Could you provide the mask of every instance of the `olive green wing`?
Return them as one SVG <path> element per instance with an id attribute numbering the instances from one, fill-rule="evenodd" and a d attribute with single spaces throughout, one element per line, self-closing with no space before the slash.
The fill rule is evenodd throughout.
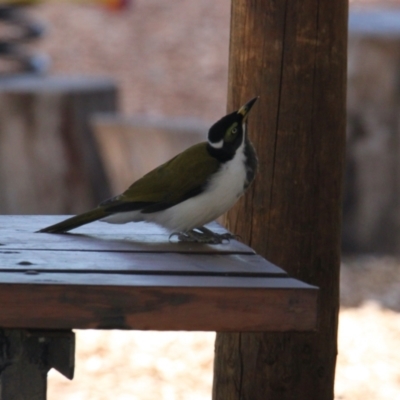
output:
<path id="1" fill-rule="evenodd" d="M 164 210 L 201 193 L 208 180 L 208 177 L 219 169 L 219 164 L 218 160 L 211 156 L 207 150 L 207 143 L 203 142 L 193 146 L 157 168 L 153 170 L 135 182 L 122 194 L 100 204 L 109 213 L 140 210 L 144 213 L 149 213 Z"/>

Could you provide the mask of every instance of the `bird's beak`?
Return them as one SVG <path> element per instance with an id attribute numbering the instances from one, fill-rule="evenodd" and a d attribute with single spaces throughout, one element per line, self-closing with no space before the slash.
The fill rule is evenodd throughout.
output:
<path id="1" fill-rule="evenodd" d="M 245 121 L 249 112 L 256 101 L 258 100 L 259 96 L 257 96 L 249 101 L 240 108 L 237 112 L 237 113 L 242 115 L 243 117 L 243 122 Z"/>

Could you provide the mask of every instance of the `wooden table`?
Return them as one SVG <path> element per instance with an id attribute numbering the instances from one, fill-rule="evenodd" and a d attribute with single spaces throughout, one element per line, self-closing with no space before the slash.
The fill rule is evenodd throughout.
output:
<path id="1" fill-rule="evenodd" d="M 65 217 L 59 216 L 0 216 L 0 342 L 1 400 L 37 399 L 45 399 L 47 371 L 53 367 L 72 379 L 74 362 L 74 336 L 71 329 L 193 330 L 210 331 L 298 331 L 315 330 L 317 321 L 317 288 L 289 277 L 283 270 L 254 253 L 252 249 L 235 240 L 219 245 L 210 245 L 170 242 L 167 232 L 155 225 L 142 223 L 122 225 L 112 225 L 98 222 L 79 228 L 68 234 L 46 234 L 34 232 Z M 223 231 L 221 227 L 214 223 L 211 229 Z"/>

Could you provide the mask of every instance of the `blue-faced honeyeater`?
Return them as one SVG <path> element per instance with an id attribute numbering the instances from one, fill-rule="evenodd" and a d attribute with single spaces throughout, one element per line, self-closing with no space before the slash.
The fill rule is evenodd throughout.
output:
<path id="1" fill-rule="evenodd" d="M 258 163 L 256 153 L 248 138 L 246 120 L 250 110 L 258 98 L 249 101 L 238 110 L 223 117 L 208 129 L 208 141 L 194 145 L 145 175 L 134 183 L 123 193 L 101 203 L 97 208 L 40 230 L 39 232 L 62 233 L 97 220 L 113 223 L 120 223 L 144 221 L 155 223 L 166 228 L 181 241 L 188 241 L 208 243 L 220 243 L 225 239 L 232 238 L 231 234 L 218 234 L 204 227 L 204 225 L 214 220 L 230 209 L 245 191 L 254 179 Z"/>

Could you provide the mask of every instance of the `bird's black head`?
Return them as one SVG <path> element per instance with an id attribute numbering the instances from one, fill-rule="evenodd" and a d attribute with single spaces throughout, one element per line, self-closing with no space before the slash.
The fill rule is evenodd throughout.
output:
<path id="1" fill-rule="evenodd" d="M 215 123 L 210 129 L 208 135 L 208 150 L 210 154 L 222 161 L 227 161 L 233 158 L 237 150 L 244 142 L 246 133 L 245 124 L 248 114 L 253 105 L 259 97 L 255 97 L 244 105 L 239 110 L 225 116 Z"/>

